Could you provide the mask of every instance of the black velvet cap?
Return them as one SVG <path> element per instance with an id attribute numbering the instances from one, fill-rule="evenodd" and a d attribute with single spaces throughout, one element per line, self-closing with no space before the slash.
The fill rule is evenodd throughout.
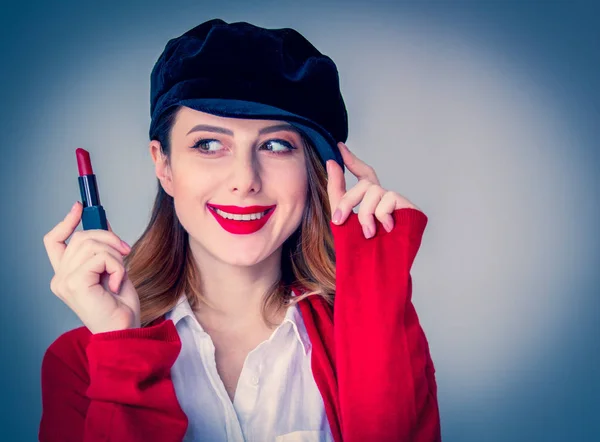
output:
<path id="1" fill-rule="evenodd" d="M 169 40 L 151 72 L 151 136 L 161 115 L 172 106 L 181 105 L 197 110 L 225 117 L 284 120 L 288 122 L 305 134 L 314 144 L 323 163 L 333 158 L 344 168 L 337 142 L 347 140 L 348 132 L 347 113 L 340 89 L 337 67 L 331 59 L 317 50 L 306 38 L 293 29 L 265 29 L 245 22 L 227 23 L 220 19 L 213 19 L 199 25 L 176 38 Z"/>

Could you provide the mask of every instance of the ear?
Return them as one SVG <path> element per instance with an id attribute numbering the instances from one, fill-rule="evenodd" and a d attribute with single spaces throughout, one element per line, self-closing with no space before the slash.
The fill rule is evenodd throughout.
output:
<path id="1" fill-rule="evenodd" d="M 173 187 L 171 171 L 167 156 L 162 153 L 161 148 L 161 144 L 156 140 L 152 140 L 149 145 L 150 154 L 155 165 L 155 173 L 166 193 L 173 197 Z"/>

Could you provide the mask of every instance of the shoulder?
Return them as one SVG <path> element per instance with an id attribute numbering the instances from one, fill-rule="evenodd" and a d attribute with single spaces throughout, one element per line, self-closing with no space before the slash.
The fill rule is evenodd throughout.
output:
<path id="1" fill-rule="evenodd" d="M 68 331 L 59 336 L 54 342 L 52 342 L 45 352 L 42 364 L 42 374 L 58 369 L 63 370 L 67 368 L 74 372 L 82 374 L 87 378 L 88 364 L 86 354 L 86 348 L 90 340 L 91 333 L 87 327 L 83 326 Z"/>

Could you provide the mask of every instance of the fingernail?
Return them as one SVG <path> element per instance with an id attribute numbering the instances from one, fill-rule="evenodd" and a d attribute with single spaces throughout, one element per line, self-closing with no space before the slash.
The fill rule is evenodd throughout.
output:
<path id="1" fill-rule="evenodd" d="M 373 233 L 370 227 L 366 225 L 364 225 L 362 226 L 363 232 L 364 234 L 367 239 L 373 236 Z"/>
<path id="2" fill-rule="evenodd" d="M 326 170 L 329 175 L 330 173 L 330 169 L 331 169 L 330 165 L 330 161 L 329 159 L 326 163 Z"/>
<path id="3" fill-rule="evenodd" d="M 382 223 L 385 230 L 389 233 L 393 228 L 393 222 L 389 220 L 387 220 L 383 223 Z"/>
<path id="4" fill-rule="evenodd" d="M 125 241 L 121 240 L 122 245 L 126 248 L 126 249 L 131 250 L 131 246 L 126 243 Z"/>
<path id="5" fill-rule="evenodd" d="M 74 212 L 78 202 L 76 201 L 73 205 L 71 209 L 70 208 L 70 213 Z"/>
<path id="6" fill-rule="evenodd" d="M 341 219 L 342 213 L 340 209 L 337 209 L 334 213 L 333 217 L 333 221 L 336 225 L 337 224 L 339 223 Z"/>

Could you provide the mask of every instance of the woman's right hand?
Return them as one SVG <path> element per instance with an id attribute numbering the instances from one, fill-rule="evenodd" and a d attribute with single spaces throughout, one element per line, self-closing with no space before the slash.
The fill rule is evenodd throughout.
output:
<path id="1" fill-rule="evenodd" d="M 140 308 L 138 295 L 124 268 L 123 256 L 130 252 L 130 247 L 114 234 L 109 224 L 109 231 L 98 229 L 74 232 L 80 221 L 83 208 L 82 203 L 76 202 L 69 214 L 44 236 L 44 244 L 50 261 L 55 273 L 50 284 L 51 291 L 67 304 L 77 315 L 86 327 L 93 333 L 99 333 L 140 327 Z M 68 245 L 64 242 L 72 235 Z"/>

